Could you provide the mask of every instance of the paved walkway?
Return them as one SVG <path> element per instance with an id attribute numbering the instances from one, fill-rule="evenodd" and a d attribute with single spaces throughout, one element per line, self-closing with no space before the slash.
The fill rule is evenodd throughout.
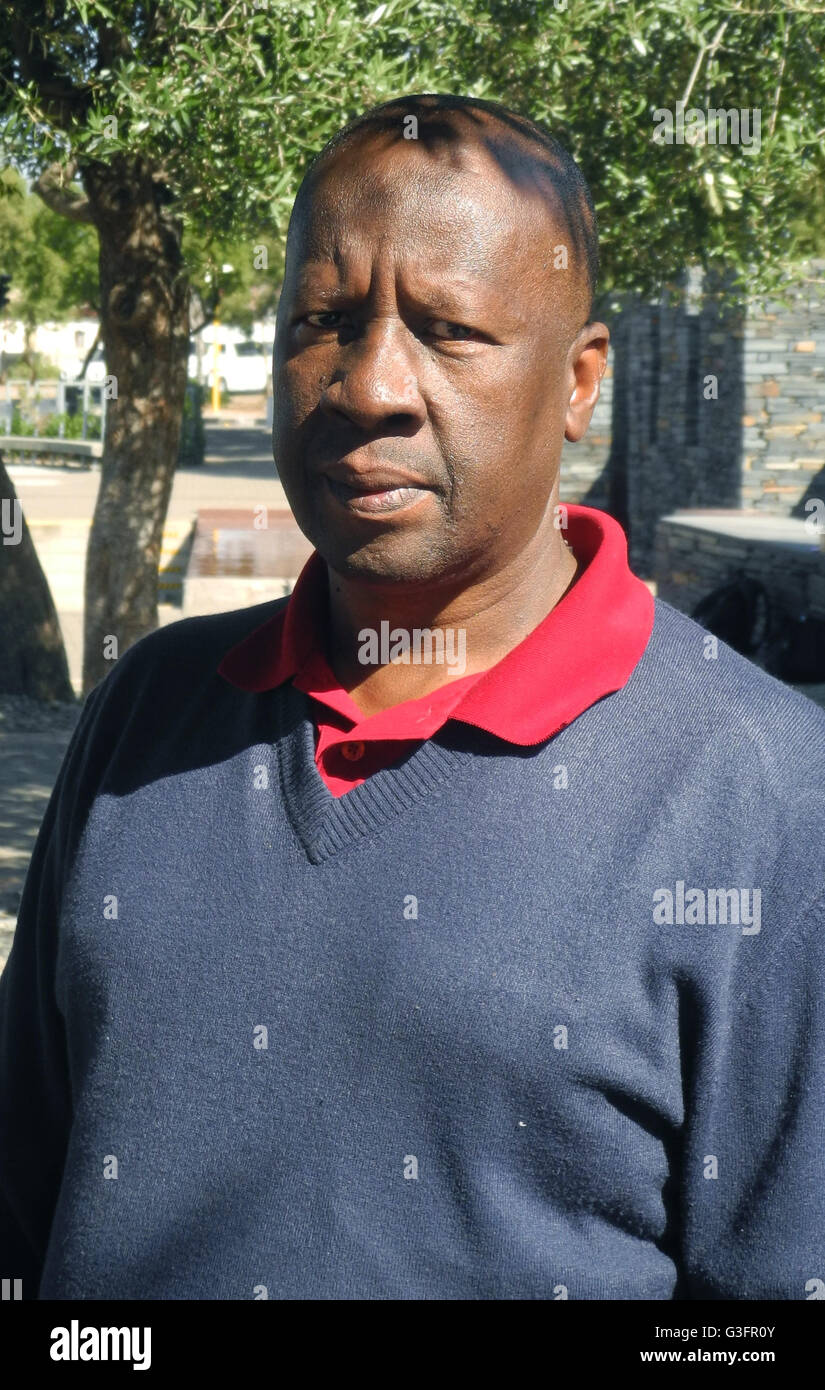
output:
<path id="1" fill-rule="evenodd" d="M 7 734 L 0 749 L 0 913 L 13 914 L 16 910 L 33 845 L 70 736 L 69 730 L 25 734 Z"/>
<path id="2" fill-rule="evenodd" d="M 42 721 L 50 720 L 56 727 L 22 731 L 13 719 L 9 722 L 4 704 L 0 696 L 0 969 L 10 946 L 19 902 L 31 854 L 79 709 L 74 712 L 63 706 L 58 717 L 44 715 Z"/>

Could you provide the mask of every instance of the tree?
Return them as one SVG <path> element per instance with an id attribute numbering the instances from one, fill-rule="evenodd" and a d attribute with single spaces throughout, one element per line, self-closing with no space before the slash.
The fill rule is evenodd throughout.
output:
<path id="1" fill-rule="evenodd" d="M 32 340 L 35 328 L 43 322 L 63 320 L 83 307 L 97 308 L 98 284 L 96 240 L 91 227 L 71 222 L 48 209 L 39 198 L 26 192 L 24 181 L 12 168 L 0 170 L 0 264 L 14 266 L 13 287 L 13 315 L 23 322 L 25 339 L 24 360 L 34 375 L 35 367 Z"/>
<path id="2" fill-rule="evenodd" d="M 105 674 L 113 637 L 120 651 L 156 625 L 157 569 L 181 426 L 189 336 L 190 275 L 183 251 L 184 229 L 200 228 L 216 239 L 240 236 L 267 223 L 282 242 L 283 216 L 299 149 L 305 153 L 336 124 L 342 91 L 357 105 L 394 90 L 403 76 L 402 60 L 383 58 L 372 40 L 374 24 L 357 4 L 340 4 L 326 16 L 313 4 L 218 4 L 192 0 L 135 5 L 121 1 L 72 5 L 27 0 L 7 5 L 10 20 L 0 44 L 3 137 L 6 149 L 50 208 L 73 221 L 94 226 L 99 242 L 101 322 L 108 370 L 117 383 L 117 397 L 109 400 L 100 487 L 87 551 L 83 690 L 88 690 Z"/>
<path id="3" fill-rule="evenodd" d="M 12 169 L 0 170 L 0 265 L 14 267 L 10 302 L 5 313 L 24 322 L 25 354 L 33 380 L 38 365 L 32 351 L 32 334 L 38 322 L 62 319 L 83 304 L 94 303 L 97 295 L 96 249 L 91 229 L 67 222 L 44 206 L 41 200 L 26 193 L 24 182 Z M 5 503 L 4 527 L 9 531 L 0 550 L 0 650 L 3 654 L 0 688 L 5 693 L 24 694 L 34 698 L 68 700 L 74 699 L 57 613 L 18 499 L 0 456 L 0 502 Z"/>
<path id="4" fill-rule="evenodd" d="M 158 556 L 175 460 L 185 381 L 191 275 L 186 239 L 240 240 L 247 267 L 254 255 L 251 229 L 269 226 L 273 245 L 282 241 L 289 203 L 307 159 L 346 118 L 375 101 L 407 91 L 440 90 L 501 99 L 548 123 L 578 156 L 594 188 L 602 231 L 605 288 L 650 290 L 676 276 L 687 262 L 729 266 L 753 288 L 774 287 L 793 248 L 805 193 L 822 174 L 825 90 L 821 19 L 795 4 L 783 8 L 753 0 L 429 0 L 392 0 L 371 10 L 351 0 L 240 0 L 224 5 L 202 0 L 82 1 L 6 0 L 10 22 L 0 43 L 0 126 L 8 151 L 50 207 L 98 232 L 102 333 L 119 396 L 109 404 L 100 489 L 87 560 L 84 690 L 105 674 L 104 639 L 117 636 L 121 650 L 155 625 Z M 681 101 L 700 107 L 758 109 L 764 118 L 759 149 L 705 142 L 656 144 L 656 113 Z"/>
<path id="5" fill-rule="evenodd" d="M 250 333 L 255 321 L 273 314 L 277 306 L 284 267 L 284 245 L 282 236 L 273 237 L 272 226 L 264 226 L 241 237 L 218 240 L 211 236 L 207 241 L 195 231 L 187 237 L 187 261 L 192 289 L 191 332 L 195 332 L 213 321 L 218 311 L 222 322 Z M 221 272 L 226 263 L 233 267 L 230 273 Z"/>
<path id="6" fill-rule="evenodd" d="M 602 290 L 656 293 L 692 263 L 728 281 L 732 296 L 745 289 L 767 294 L 779 290 L 788 261 L 825 243 L 821 201 L 817 226 L 811 227 L 810 190 L 821 189 L 825 165 L 825 11 L 803 0 L 777 5 L 771 0 L 567 0 L 501 0 L 485 7 L 476 29 L 457 35 L 459 68 L 468 73 L 485 53 L 485 80 L 495 95 L 547 123 L 578 159 L 595 195 L 601 230 Z M 676 128 L 672 144 L 655 136 L 664 110 L 678 126 L 678 103 L 685 118 L 695 109 L 706 119 L 684 122 L 683 139 Z M 733 142 L 734 122 L 724 112 L 742 114 L 739 143 Z M 747 135 L 758 129 L 758 140 L 746 144 Z"/>
<path id="7" fill-rule="evenodd" d="M 0 506 L 2 513 L 4 538 L 0 548 L 0 647 L 3 654 L 1 691 L 6 694 L 17 694 L 44 700 L 72 701 L 74 697 L 62 635 L 47 581 L 40 565 L 19 500 L 4 467 L 0 452 Z"/>

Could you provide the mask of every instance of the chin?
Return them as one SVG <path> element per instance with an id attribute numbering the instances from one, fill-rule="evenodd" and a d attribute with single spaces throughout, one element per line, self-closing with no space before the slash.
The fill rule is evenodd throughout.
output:
<path id="1" fill-rule="evenodd" d="M 381 584 L 421 584 L 438 578 L 441 572 L 435 547 L 420 538 L 403 538 L 396 536 L 376 537 L 355 547 L 343 540 L 325 535 L 312 542 L 329 567 L 343 577 Z"/>

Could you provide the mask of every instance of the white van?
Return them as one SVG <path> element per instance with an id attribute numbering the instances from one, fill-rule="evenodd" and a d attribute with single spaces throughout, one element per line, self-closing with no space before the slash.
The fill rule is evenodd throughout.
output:
<path id="1" fill-rule="evenodd" d="M 267 387 L 270 371 L 269 352 L 260 344 L 251 341 L 231 342 L 219 343 L 218 369 L 217 373 L 220 389 L 231 394 L 252 393 L 264 393 Z M 205 385 L 211 389 L 215 377 L 214 360 L 215 349 L 211 342 L 204 344 L 201 359 L 202 378 Z M 191 379 L 197 380 L 197 358 L 195 353 L 190 353 L 188 371 Z"/>

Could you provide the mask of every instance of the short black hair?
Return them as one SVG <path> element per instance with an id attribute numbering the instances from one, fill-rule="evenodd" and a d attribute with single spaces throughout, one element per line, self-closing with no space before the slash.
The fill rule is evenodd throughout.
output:
<path id="1" fill-rule="evenodd" d="M 589 186 L 577 162 L 545 126 L 499 102 L 450 94 L 420 93 L 393 99 L 374 106 L 348 121 L 315 155 L 304 174 L 296 196 L 291 220 L 306 200 L 322 170 L 337 152 L 366 134 L 398 134 L 400 118 L 417 117 L 417 139 L 428 149 L 465 139 L 468 126 L 475 119 L 479 125 L 475 137 L 517 186 L 545 189 L 547 178 L 558 197 L 560 215 L 565 219 L 576 262 L 584 267 L 589 298 L 588 317 L 592 311 L 599 270 L 598 229 L 595 209 Z M 505 139 L 496 138 L 487 123 L 473 114 L 483 112 L 505 131 Z M 459 130 L 449 113 L 459 112 L 466 118 L 465 131 Z"/>

